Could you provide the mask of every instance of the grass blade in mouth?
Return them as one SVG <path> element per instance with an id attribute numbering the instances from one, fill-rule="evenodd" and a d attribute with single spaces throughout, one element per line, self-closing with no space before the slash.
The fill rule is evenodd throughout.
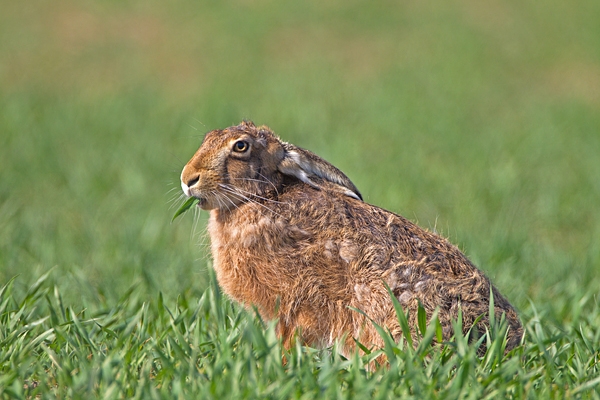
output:
<path id="1" fill-rule="evenodd" d="M 200 200 L 194 197 L 190 197 L 183 203 L 175 213 L 172 218 L 171 222 L 173 222 L 176 218 L 184 213 L 193 206 L 195 206 L 199 201 Z"/>

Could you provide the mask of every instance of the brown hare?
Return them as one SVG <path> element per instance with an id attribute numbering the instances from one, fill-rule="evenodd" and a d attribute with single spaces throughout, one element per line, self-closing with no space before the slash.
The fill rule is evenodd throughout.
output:
<path id="1" fill-rule="evenodd" d="M 491 284 L 488 278 L 470 262 L 460 250 L 442 237 L 419 227 L 401 216 L 366 203 L 353 183 L 337 168 L 310 152 L 281 141 L 267 126 L 257 127 L 252 122 L 243 122 L 237 126 L 209 132 L 198 150 L 181 172 L 181 184 L 185 195 L 199 199 L 198 207 L 210 211 L 208 229 L 218 283 L 230 297 L 248 306 L 256 306 L 262 317 L 269 320 L 278 319 L 278 332 L 285 346 L 289 346 L 296 333 L 304 343 L 320 347 L 331 346 L 337 339 L 346 338 L 341 351 L 348 356 L 355 348 L 355 339 L 368 347 L 381 346 L 383 342 L 372 321 L 388 329 L 396 340 L 401 340 L 402 333 L 387 286 L 402 305 L 412 329 L 416 332 L 419 301 L 430 317 L 437 307 L 445 341 L 453 335 L 452 320 L 456 320 L 461 309 L 465 334 L 474 324 L 478 332 L 485 332 L 489 324 L 490 287 L 493 291 L 496 318 L 504 314 L 508 323 L 507 351 L 521 342 L 523 330 L 514 308 Z"/>

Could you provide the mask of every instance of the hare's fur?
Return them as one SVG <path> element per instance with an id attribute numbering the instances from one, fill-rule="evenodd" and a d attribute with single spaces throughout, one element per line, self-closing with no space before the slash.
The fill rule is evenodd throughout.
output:
<path id="1" fill-rule="evenodd" d="M 411 328 L 416 332 L 418 303 L 422 304 L 429 317 L 438 309 L 445 340 L 453 336 L 452 320 L 456 320 L 461 309 L 465 334 L 473 325 L 483 334 L 489 326 L 490 287 L 493 291 L 496 319 L 505 314 L 508 325 L 508 350 L 521 343 L 523 330 L 514 308 L 491 284 L 488 278 L 471 263 L 459 249 L 440 236 L 421 228 L 403 217 L 364 202 L 355 186 L 341 171 L 312 153 L 281 141 L 266 127 L 255 127 L 252 123 L 244 122 L 237 126 L 208 133 L 201 147 L 184 168 L 181 179 L 184 192 L 200 199 L 199 207 L 210 210 L 209 229 L 213 259 L 218 281 L 226 293 L 241 303 L 256 306 L 264 319 L 278 319 L 278 333 L 287 346 L 296 333 L 303 342 L 318 346 L 330 346 L 337 339 L 346 337 L 344 352 L 348 354 L 355 348 L 355 338 L 366 346 L 380 346 L 384 343 L 370 320 L 388 329 L 397 341 L 401 339 L 402 332 L 386 285 L 390 288 L 408 315 Z M 243 151 L 234 148 L 240 140 L 249 147 Z"/>

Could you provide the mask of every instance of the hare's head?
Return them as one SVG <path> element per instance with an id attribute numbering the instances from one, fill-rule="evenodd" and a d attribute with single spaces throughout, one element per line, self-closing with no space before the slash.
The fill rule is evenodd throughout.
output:
<path id="1" fill-rule="evenodd" d="M 329 181 L 346 194 L 357 199 L 362 199 L 357 189 L 345 175 L 332 165 L 312 153 L 282 141 L 265 126 L 257 127 L 251 122 L 243 122 L 239 125 L 222 130 L 211 131 L 205 137 L 201 146 L 184 168 L 181 175 L 181 185 L 185 194 L 200 199 L 199 206 L 204 209 L 228 209 L 251 199 L 271 197 L 279 191 L 286 176 L 295 178 L 319 189 L 318 179 Z"/>

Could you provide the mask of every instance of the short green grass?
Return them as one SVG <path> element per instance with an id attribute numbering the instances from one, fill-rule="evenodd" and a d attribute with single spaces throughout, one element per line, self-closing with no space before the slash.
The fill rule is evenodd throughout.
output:
<path id="1" fill-rule="evenodd" d="M 412 338 L 406 325 L 407 338 L 419 344 L 415 349 L 404 342 L 395 344 L 384 329 L 380 333 L 386 340 L 386 348 L 345 360 L 333 349 L 319 351 L 299 345 L 285 352 L 276 338 L 274 324 L 266 324 L 228 301 L 220 292 L 214 278 L 209 289 L 198 297 L 183 293 L 173 302 L 166 302 L 161 292 L 150 299 L 134 287 L 115 302 L 98 304 L 96 311 L 81 310 L 65 303 L 57 286 L 51 286 L 45 274 L 20 297 L 14 293 L 14 279 L 0 289 L 0 361 L 3 371 L 0 381 L 0 393 L 5 397 L 34 397 L 39 394 L 61 398 L 315 398 L 440 398 L 598 398 L 597 388 L 600 383 L 600 365 L 598 351 L 600 336 L 599 303 L 590 296 L 572 299 L 573 307 L 560 315 L 563 324 L 549 323 L 534 307 L 526 320 L 527 339 L 525 344 L 505 356 L 502 325 L 489 339 L 484 335 L 488 350 L 484 356 L 478 356 L 474 346 L 469 346 L 464 337 L 438 345 L 431 345 L 433 339 L 441 336 L 441 326 L 437 329 L 435 316 L 429 326 L 421 325 L 422 338 Z M 374 359 L 384 353 L 390 363 L 377 369 Z M 399 319 L 407 324 L 400 308 Z"/>
<path id="2" fill-rule="evenodd" d="M 488 2 L 278 1 L 170 2 L 15 2 L 0 0 L 0 295 L 0 397 L 43 398 L 229 398 L 368 398 L 600 398 L 600 211 L 600 2 L 588 0 L 544 4 L 494 0 Z M 527 333 L 523 347 L 502 358 L 500 334 L 486 356 L 479 357 L 461 341 L 413 350 L 404 344 L 386 346 L 390 367 L 372 370 L 365 367 L 377 353 L 344 361 L 335 351 L 298 347 L 287 353 L 286 365 L 272 326 L 228 301 L 218 290 L 211 273 L 204 213 L 187 214 L 170 222 L 181 203 L 178 175 L 206 131 L 239 123 L 243 118 L 269 125 L 287 141 L 312 150 L 343 170 L 356 183 L 367 201 L 399 213 L 452 239 L 483 269 L 520 311 Z"/>

